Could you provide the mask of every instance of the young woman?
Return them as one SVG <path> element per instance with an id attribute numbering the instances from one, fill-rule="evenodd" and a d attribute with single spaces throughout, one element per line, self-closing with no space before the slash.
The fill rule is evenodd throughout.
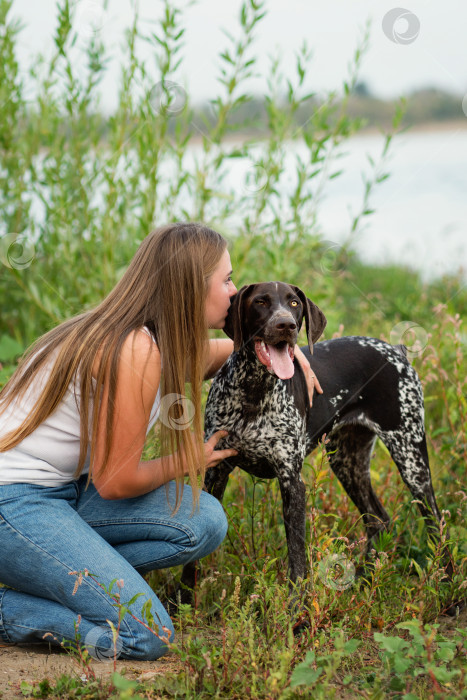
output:
<path id="1" fill-rule="evenodd" d="M 223 328 L 235 286 L 225 239 L 202 224 L 180 223 L 158 228 L 144 240 L 119 283 L 98 307 L 61 324 L 35 342 L 0 395 L 0 581 L 8 587 L 0 587 L 0 642 L 15 643 L 79 641 L 96 658 L 156 659 L 164 653 L 174 634 L 169 615 L 141 574 L 202 558 L 219 546 L 228 530 L 225 515 L 217 500 L 199 489 L 206 469 L 235 454 L 234 449 L 215 450 L 225 431 L 219 431 L 203 443 L 201 404 L 202 381 L 215 373 L 233 350 L 231 340 L 208 340 L 208 328 Z M 159 416 L 161 424 L 161 458 L 141 460 L 146 434 Z M 104 589 L 114 581 L 111 595 L 118 594 L 123 605 L 133 599 L 129 611 L 119 623 L 115 601 Z M 310 396 L 314 385 L 306 358 L 300 357 L 303 368 L 307 370 Z M 114 644 L 108 620 L 119 630 Z M 184 398 L 186 380 L 191 383 L 190 399 Z M 152 630 L 140 622 L 153 616 Z M 186 475 L 191 485 L 182 485 Z"/>

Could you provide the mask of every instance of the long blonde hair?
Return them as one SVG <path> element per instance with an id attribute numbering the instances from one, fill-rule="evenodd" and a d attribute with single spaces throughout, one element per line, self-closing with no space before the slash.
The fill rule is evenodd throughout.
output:
<path id="1" fill-rule="evenodd" d="M 175 223 L 156 229 L 144 239 L 122 278 L 106 298 L 95 308 L 62 323 L 38 339 L 24 356 L 9 381 L 0 393 L 1 413 L 16 399 L 23 396 L 39 372 L 47 364 L 52 352 L 56 355 L 49 378 L 29 415 L 17 429 L 0 438 L 0 453 L 16 446 L 52 414 L 64 397 L 70 382 L 80 381 L 80 453 L 75 478 L 81 474 L 90 445 L 90 474 L 92 469 L 97 435 L 99 406 L 96 400 L 90 417 L 90 400 L 99 395 L 108 380 L 109 387 L 104 458 L 101 473 L 107 470 L 113 435 L 114 405 L 119 354 L 126 337 L 133 331 L 146 326 L 154 334 L 162 359 L 161 396 L 172 394 L 183 397 L 188 373 L 191 381 L 191 400 L 194 413 L 191 424 L 172 429 L 168 420 L 161 423 L 161 455 L 172 454 L 176 465 L 177 489 L 176 506 L 180 501 L 183 484 L 183 469 L 180 453 L 185 455 L 195 504 L 199 498 L 198 475 L 204 476 L 204 460 L 201 406 L 201 389 L 207 355 L 208 331 L 205 314 L 205 304 L 210 278 L 226 248 L 226 241 L 220 234 L 199 223 Z M 92 368 L 99 351 L 100 361 L 93 387 Z M 91 436 L 87 429 L 91 418 Z M 189 438 L 192 430 L 195 440 Z"/>

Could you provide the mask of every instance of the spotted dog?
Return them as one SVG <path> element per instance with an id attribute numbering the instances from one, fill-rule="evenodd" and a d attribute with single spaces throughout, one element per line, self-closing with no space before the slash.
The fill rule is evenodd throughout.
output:
<path id="1" fill-rule="evenodd" d="M 224 330 L 234 341 L 234 352 L 214 378 L 208 397 L 205 415 L 206 440 L 220 428 L 230 432 L 217 446 L 235 448 L 239 453 L 206 473 L 205 489 L 222 501 L 230 472 L 236 467 L 263 479 L 277 478 L 280 487 L 289 558 L 289 574 L 292 581 L 307 575 L 305 543 L 306 507 L 305 487 L 301 479 L 303 461 L 325 434 L 331 468 L 362 515 L 370 549 L 376 535 L 388 526 L 390 518 L 371 486 L 370 461 L 376 438 L 380 438 L 388 450 L 434 536 L 439 537 L 440 514 L 433 491 L 425 437 L 423 395 L 419 378 L 407 359 L 405 346 L 392 346 L 378 339 L 365 337 L 343 337 L 321 342 L 313 347 L 325 328 L 326 320 L 322 312 L 298 287 L 278 282 L 245 285 L 233 298 Z M 309 346 L 302 349 L 321 383 L 323 395 L 315 393 L 311 409 L 304 374 L 294 355 L 294 347 L 304 319 Z M 187 564 L 182 575 L 182 597 L 188 601 L 187 593 L 194 586 L 195 564 Z M 452 574 L 452 566 L 447 554 L 446 572 Z"/>

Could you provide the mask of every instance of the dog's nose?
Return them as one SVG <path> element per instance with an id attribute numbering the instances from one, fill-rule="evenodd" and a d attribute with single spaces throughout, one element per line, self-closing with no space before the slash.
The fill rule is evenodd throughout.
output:
<path id="1" fill-rule="evenodd" d="M 278 319 L 278 320 L 275 324 L 275 329 L 279 331 L 285 331 L 283 330 L 291 331 L 295 330 L 297 326 L 294 320 L 293 319 L 285 318 L 281 318 L 283 319 Z"/>

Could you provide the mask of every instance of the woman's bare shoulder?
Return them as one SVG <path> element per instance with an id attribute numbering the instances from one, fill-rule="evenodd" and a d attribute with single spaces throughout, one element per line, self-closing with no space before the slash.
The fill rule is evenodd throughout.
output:
<path id="1" fill-rule="evenodd" d="M 137 370 L 144 368 L 151 370 L 158 368 L 160 373 L 161 362 L 161 358 L 159 349 L 152 335 L 144 329 L 139 329 L 129 333 L 122 346 L 120 357 L 121 361 L 128 362 Z"/>
<path id="2" fill-rule="evenodd" d="M 119 374 L 135 373 L 146 376 L 147 371 L 159 381 L 161 369 L 161 359 L 159 349 L 152 335 L 141 328 L 130 332 L 123 343 L 119 355 Z M 93 367 L 93 377 L 96 378 L 103 351 L 99 350 L 96 356 Z"/>

